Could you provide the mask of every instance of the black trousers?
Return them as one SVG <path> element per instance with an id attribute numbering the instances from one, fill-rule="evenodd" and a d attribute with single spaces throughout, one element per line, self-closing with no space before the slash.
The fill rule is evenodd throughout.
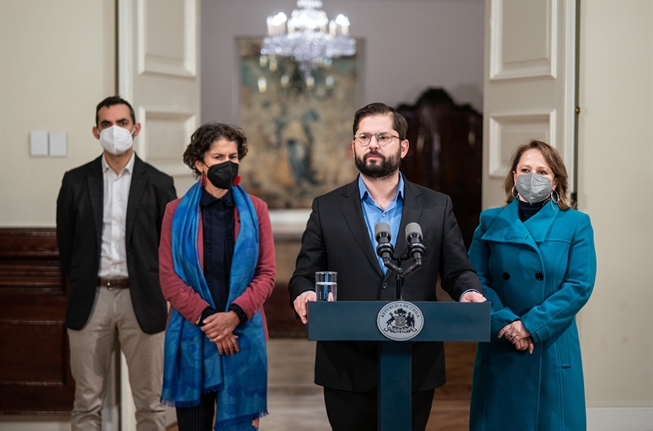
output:
<path id="1" fill-rule="evenodd" d="M 324 387 L 324 394 L 325 404 L 328 418 L 333 431 L 377 431 L 378 409 L 377 390 L 361 393 L 338 390 Z M 412 431 L 424 431 L 429 419 L 434 393 L 434 389 L 424 391 L 412 392 Z"/>
<path id="2" fill-rule="evenodd" d="M 202 394 L 199 405 L 191 407 L 177 407 L 176 411 L 179 431 L 211 431 L 213 428 L 213 420 L 214 418 L 217 392 L 214 392 L 206 394 Z"/>

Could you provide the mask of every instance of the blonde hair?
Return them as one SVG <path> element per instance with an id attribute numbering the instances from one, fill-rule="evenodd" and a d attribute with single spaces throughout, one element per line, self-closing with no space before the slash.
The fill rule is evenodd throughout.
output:
<path id="1" fill-rule="evenodd" d="M 513 196 L 514 178 L 514 172 L 516 172 L 517 166 L 523 154 L 528 150 L 535 149 L 540 152 L 551 169 L 557 185 L 556 190 L 559 197 L 557 204 L 561 210 L 566 210 L 570 208 L 576 208 L 575 202 L 571 205 L 568 193 L 568 174 L 562 158 L 558 151 L 550 145 L 544 142 L 537 140 L 531 140 L 529 143 L 519 146 L 514 152 L 512 157 L 511 168 L 504 181 L 504 190 L 506 194 L 506 201 L 508 204 L 516 198 Z"/>

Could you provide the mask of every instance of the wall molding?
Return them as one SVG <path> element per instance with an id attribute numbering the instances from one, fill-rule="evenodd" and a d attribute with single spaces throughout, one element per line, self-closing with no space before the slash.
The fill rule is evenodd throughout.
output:
<path id="1" fill-rule="evenodd" d="M 154 3 L 150 5 L 148 0 L 138 0 L 136 19 L 137 24 L 138 68 L 138 74 L 159 74 L 184 78 L 197 78 L 197 64 L 198 48 L 195 35 L 198 16 L 197 11 L 198 5 L 196 0 L 183 0 L 184 13 L 182 17 L 183 49 L 182 58 L 176 58 L 174 53 L 161 54 L 154 54 L 150 52 L 150 47 L 148 43 L 148 7 L 156 6 L 161 7 L 161 5 Z M 159 14 L 165 11 L 159 10 Z"/>
<path id="2" fill-rule="evenodd" d="M 490 27 L 490 43 L 492 47 L 490 51 L 490 72 L 489 79 L 493 81 L 529 78 L 556 78 L 557 74 L 558 26 L 562 24 L 558 23 L 558 1 L 545 0 L 547 12 L 545 18 L 545 33 L 541 35 L 545 42 L 545 51 L 541 57 L 516 59 L 508 60 L 504 57 L 504 38 L 509 38 L 513 35 L 504 34 L 506 27 L 506 21 L 510 19 L 516 19 L 514 13 L 506 9 L 512 5 L 506 5 L 504 0 L 491 0 L 490 5 L 491 10 L 490 15 L 491 22 Z"/>
<path id="3" fill-rule="evenodd" d="M 606 408 L 587 408 L 587 431 L 653 431 L 653 407 L 633 408 L 615 408 L 610 407 Z"/>
<path id="4" fill-rule="evenodd" d="M 194 112 L 177 111 L 166 109 L 147 108 L 143 106 L 138 106 L 138 117 L 142 125 L 138 140 L 135 144 L 135 148 L 140 158 L 172 176 L 191 176 L 192 172 L 181 160 L 180 156 L 185 149 L 187 140 L 197 127 L 198 117 Z M 160 152 L 163 144 L 168 148 L 175 146 L 178 141 L 178 149 L 173 155 Z M 163 126 L 168 128 L 163 130 L 156 129 Z"/>
<path id="5" fill-rule="evenodd" d="M 497 113 L 489 115 L 489 138 L 488 143 L 489 165 L 488 176 L 495 178 L 504 178 L 510 168 L 510 156 L 516 147 L 533 139 L 541 139 L 556 148 L 556 109 L 549 110 L 525 110 L 510 112 Z"/>

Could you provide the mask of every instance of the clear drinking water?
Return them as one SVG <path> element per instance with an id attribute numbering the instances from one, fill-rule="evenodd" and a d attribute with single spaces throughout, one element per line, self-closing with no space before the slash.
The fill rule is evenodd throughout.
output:
<path id="1" fill-rule="evenodd" d="M 319 271 L 315 273 L 315 282 L 316 300 L 321 301 L 337 301 L 337 272 L 331 271 Z"/>
<path id="2" fill-rule="evenodd" d="M 316 282 L 316 292 L 318 301 L 335 301 L 337 298 L 337 282 Z"/>

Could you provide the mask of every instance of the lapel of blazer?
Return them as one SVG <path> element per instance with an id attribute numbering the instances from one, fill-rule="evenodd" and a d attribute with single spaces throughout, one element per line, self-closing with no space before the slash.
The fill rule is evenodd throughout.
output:
<path id="1" fill-rule="evenodd" d="M 376 270 L 381 277 L 383 275 L 378 263 L 375 250 L 370 240 L 367 227 L 362 210 L 359 196 L 358 183 L 358 178 L 342 190 L 343 199 L 341 205 L 342 211 L 354 238 L 370 263 Z"/>
<path id="2" fill-rule="evenodd" d="M 423 201 L 421 197 L 421 193 L 414 183 L 407 181 L 404 176 L 404 204 L 399 232 L 395 248 L 395 254 L 400 256 L 407 252 L 408 244 L 404 235 L 407 224 L 414 222 L 419 223 L 421 217 L 423 206 Z M 390 272 L 389 270 L 386 274 L 386 278 Z"/>
<path id="3" fill-rule="evenodd" d="M 103 218 L 103 197 L 104 191 L 103 186 L 102 155 L 91 164 L 89 174 L 87 177 L 87 184 L 89 193 L 89 197 L 91 205 L 96 236 L 99 251 L 101 247 Z"/>
<path id="4" fill-rule="evenodd" d="M 145 164 L 136 155 L 134 165 L 128 200 L 126 219 L 126 235 L 125 237 L 126 245 L 130 243 L 130 239 L 134 227 L 139 204 L 141 201 L 147 182 L 147 169 Z"/>

